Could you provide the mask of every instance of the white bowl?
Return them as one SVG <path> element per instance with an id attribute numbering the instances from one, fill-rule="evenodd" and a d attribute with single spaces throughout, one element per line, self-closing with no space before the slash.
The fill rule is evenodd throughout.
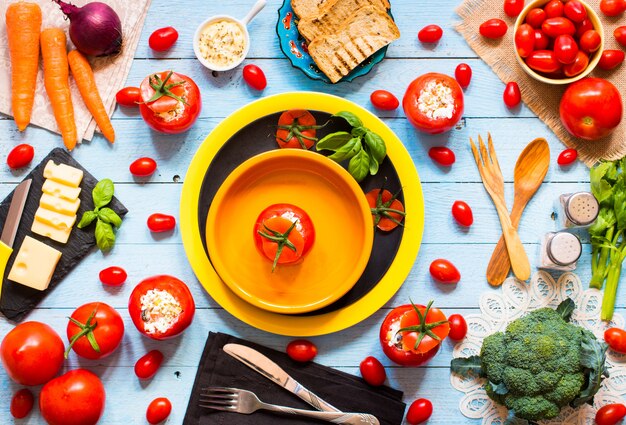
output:
<path id="1" fill-rule="evenodd" d="M 205 20 L 197 29 L 194 35 L 193 44 L 194 52 L 198 60 L 207 68 L 214 71 L 227 71 L 235 68 L 243 62 L 248 53 L 250 45 L 250 37 L 246 26 L 243 22 L 228 15 L 216 15 Z M 244 36 L 244 49 L 239 59 L 225 66 L 220 66 L 206 60 L 200 51 L 200 38 L 205 29 L 210 25 L 221 20 L 231 21 L 240 27 Z"/>

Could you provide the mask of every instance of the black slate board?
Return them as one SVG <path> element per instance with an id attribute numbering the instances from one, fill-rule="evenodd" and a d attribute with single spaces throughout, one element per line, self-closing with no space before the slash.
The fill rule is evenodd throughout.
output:
<path id="1" fill-rule="evenodd" d="M 75 225 L 67 243 L 62 244 L 45 237 L 30 232 L 35 213 L 39 206 L 44 180 L 43 171 L 48 161 L 52 160 L 56 163 L 62 163 L 83 170 L 84 176 L 81 185 L 82 189 L 80 195 L 81 204 L 77 214 L 77 222 L 85 211 L 93 210 L 92 190 L 99 181 L 76 161 L 63 149 L 55 147 L 23 180 L 32 179 L 32 183 L 13 246 L 14 251 L 9 260 L 3 278 L 2 293 L 0 297 L 0 311 L 10 320 L 21 322 L 27 314 L 36 307 L 39 302 L 61 282 L 66 275 L 96 246 L 93 224 L 85 229 L 79 229 Z M 24 239 L 28 235 L 62 252 L 61 257 L 48 288 L 44 291 L 39 291 L 11 281 L 7 279 L 16 255 Z M 4 224 L 13 195 L 13 191 L 0 203 L 0 223 Z M 114 197 L 109 206 L 121 216 L 125 215 L 128 211 L 120 201 Z"/>

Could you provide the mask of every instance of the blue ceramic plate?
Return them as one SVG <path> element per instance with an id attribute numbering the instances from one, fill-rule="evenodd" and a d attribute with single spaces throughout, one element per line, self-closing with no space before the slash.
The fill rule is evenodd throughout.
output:
<path id="1" fill-rule="evenodd" d="M 297 18 L 291 6 L 291 0 L 285 0 L 278 12 L 279 16 L 276 29 L 281 49 L 285 55 L 290 61 L 293 67 L 301 70 L 305 75 L 314 80 L 319 80 L 331 84 L 330 80 L 316 65 L 314 61 L 308 53 L 308 47 L 306 41 L 299 33 L 297 27 Z M 388 46 L 385 46 L 368 58 L 347 75 L 338 82 L 350 82 L 356 78 L 367 74 L 375 64 L 379 63 L 385 57 Z"/>

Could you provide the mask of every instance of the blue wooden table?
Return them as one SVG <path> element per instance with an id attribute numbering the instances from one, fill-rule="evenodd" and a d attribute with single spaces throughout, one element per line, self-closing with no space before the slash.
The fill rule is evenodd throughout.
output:
<path id="1" fill-rule="evenodd" d="M 513 168 L 519 152 L 536 136 L 548 139 L 553 159 L 545 182 L 528 206 L 520 223 L 520 235 L 534 267 L 537 263 L 539 238 L 547 231 L 555 229 L 551 205 L 559 194 L 588 188 L 588 170 L 581 162 L 564 169 L 556 165 L 556 156 L 564 148 L 548 128 L 524 106 L 510 111 L 502 101 L 503 84 L 454 31 L 456 0 L 422 1 L 395 0 L 392 6 L 402 37 L 389 47 L 387 58 L 363 78 L 333 86 L 305 78 L 281 53 L 275 33 L 277 11 L 283 0 L 272 0 L 250 26 L 252 45 L 246 63 L 254 63 L 264 70 L 269 84 L 263 92 L 252 91 L 242 80 L 241 69 L 217 74 L 206 70 L 194 57 L 191 41 L 194 30 L 207 16 L 225 13 L 242 18 L 254 1 L 153 0 L 126 85 L 138 85 L 148 73 L 170 69 L 191 76 L 201 88 L 203 99 L 202 116 L 190 131 L 173 137 L 149 130 L 135 110 L 117 108 L 112 118 L 118 138 L 112 147 L 100 136 L 74 150 L 73 156 L 98 178 L 111 177 L 116 184 L 116 194 L 130 210 L 118 235 L 118 242 L 109 256 L 93 251 L 28 318 L 48 323 L 64 336 L 67 318 L 76 307 L 90 301 L 103 301 L 119 309 L 125 320 L 126 332 L 121 348 L 112 356 L 101 361 L 78 359 L 73 352 L 63 369 L 86 367 L 101 376 L 107 391 L 107 405 L 101 424 L 145 424 L 145 409 L 151 400 L 162 395 L 171 399 L 174 409 L 167 423 L 181 424 L 200 356 L 208 330 L 227 332 L 281 350 L 290 339 L 254 329 L 228 314 L 205 293 L 188 264 L 178 230 L 164 236 L 151 235 L 144 222 L 153 211 L 178 215 L 182 183 L 193 154 L 210 131 L 228 114 L 258 98 L 287 91 L 308 90 L 325 92 L 344 97 L 376 113 L 395 131 L 411 155 L 421 178 L 425 201 L 426 221 L 422 245 L 415 265 L 399 292 L 379 311 L 358 325 L 334 334 L 312 338 L 319 349 L 318 362 L 357 375 L 359 362 L 369 354 L 378 357 L 387 368 L 390 386 L 404 390 L 406 403 L 425 396 L 435 404 L 430 424 L 477 424 L 461 415 L 457 407 L 462 394 L 451 388 L 448 367 L 454 343 L 445 340 L 442 350 L 427 366 L 419 368 L 397 368 L 383 355 L 378 340 L 379 324 L 393 306 L 406 303 L 409 297 L 420 303 L 432 299 L 448 313 L 476 314 L 480 293 L 493 290 L 485 280 L 486 265 L 501 231 L 496 212 L 481 183 L 467 143 L 470 136 L 492 132 L 505 180 L 509 207 L 512 201 Z M 458 127 L 445 135 L 429 136 L 416 132 L 400 111 L 386 112 L 374 110 L 368 99 L 372 90 L 387 89 L 401 98 L 410 81 L 424 73 L 434 71 L 452 75 L 459 62 L 466 62 L 473 68 L 473 79 L 466 93 L 464 116 Z M 161 273 L 173 274 L 189 284 L 198 308 L 193 324 L 181 338 L 162 342 L 149 341 L 136 331 L 127 313 L 127 301 L 131 290 L 142 278 Z M 35 165 L 53 148 L 62 145 L 59 136 L 31 126 L 21 135 L 10 117 L 0 118 L 0 158 L 4 158 L 17 143 L 31 143 L 36 149 Z M 132 369 L 136 359 L 152 348 L 163 352 L 167 361 L 152 381 L 139 382 Z M 427 272 L 431 260 L 445 256 L 459 267 L 463 278 L 458 285 L 446 286 L 435 283 Z M 164 54 L 150 51 L 147 40 L 152 30 L 169 25 L 176 27 L 181 35 L 174 48 Z M 158 160 L 158 171 L 147 183 L 135 181 L 127 169 L 131 161 L 144 155 Z M 105 288 L 98 280 L 98 271 L 110 265 L 124 266 L 129 275 L 126 285 L 115 289 Z M 13 392 L 20 388 L 0 369 L 0 424 L 10 423 L 9 404 Z M 449 210 L 456 199 L 466 200 L 473 208 L 475 223 L 467 231 L 455 224 Z M 439 167 L 426 156 L 429 147 L 446 144 L 456 152 L 457 162 L 450 168 Z M 435 46 L 420 45 L 415 34 L 426 24 L 438 24 L 445 30 L 442 40 Z M 12 171 L 0 166 L 0 197 L 6 196 L 29 170 Z M 586 285 L 590 276 L 589 247 L 587 243 L 577 271 Z M 36 411 L 18 423 L 36 424 L 44 422 Z M 14 325 L 1 319 L 0 336 L 4 336 Z M 618 311 L 624 309 L 625 297 L 618 296 Z"/>

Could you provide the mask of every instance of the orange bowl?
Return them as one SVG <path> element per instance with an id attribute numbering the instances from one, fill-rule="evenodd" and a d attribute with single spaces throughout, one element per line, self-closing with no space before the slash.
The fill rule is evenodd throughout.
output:
<path id="1" fill-rule="evenodd" d="M 373 242 L 373 224 L 370 209 L 362 189 L 344 168 L 321 154 L 297 149 L 281 149 L 260 154 L 244 162 L 228 176 L 216 194 L 209 209 L 206 225 L 207 246 L 211 262 L 218 274 L 234 293 L 249 303 L 265 310 L 287 314 L 305 313 L 324 307 L 339 299 L 352 288 L 362 274 L 368 262 Z M 272 262 L 256 250 L 254 239 L 254 227 L 258 216 L 266 207 L 278 203 L 288 203 L 298 206 L 309 214 L 315 229 L 315 241 L 309 252 L 296 264 L 278 265 L 272 273 Z"/>

